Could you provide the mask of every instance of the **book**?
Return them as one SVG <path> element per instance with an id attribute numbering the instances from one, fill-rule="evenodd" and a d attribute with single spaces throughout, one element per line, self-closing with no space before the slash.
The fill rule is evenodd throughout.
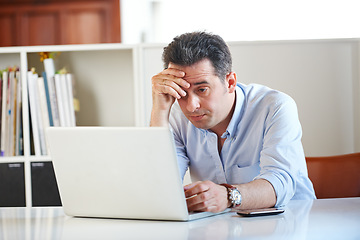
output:
<path id="1" fill-rule="evenodd" d="M 75 92 L 75 83 L 74 79 L 73 74 L 67 73 L 66 76 L 66 84 L 68 96 L 69 111 L 70 119 L 70 126 L 74 127 L 75 126 L 76 126 L 75 106 L 76 105 Z"/>
<path id="2" fill-rule="evenodd" d="M 9 104 L 8 97 L 8 88 L 9 90 L 8 83 L 9 83 L 8 79 L 8 72 L 6 69 L 3 73 L 3 84 L 2 91 L 3 89 L 2 96 L 2 116 L 1 135 L 1 156 L 5 156 L 8 154 L 6 153 L 8 146 L 7 148 L 8 142 L 7 136 L 8 122 L 8 102 Z"/>
<path id="3" fill-rule="evenodd" d="M 36 94 L 37 94 L 36 89 L 36 81 L 38 77 L 38 75 L 33 73 L 32 71 L 28 71 L 27 75 L 29 99 L 30 112 L 31 122 L 33 141 L 34 151 L 36 156 L 40 156 L 41 154 L 40 138 L 39 131 L 38 127 L 39 123 L 37 99 Z"/>
<path id="4" fill-rule="evenodd" d="M 47 94 L 49 95 L 49 99 L 50 103 L 49 105 L 51 109 L 52 125 L 50 121 L 50 125 L 52 126 L 56 126 L 56 127 L 60 126 L 60 121 L 59 112 L 56 93 L 55 86 L 55 82 L 54 78 L 55 72 L 55 68 L 53 59 L 49 58 L 43 60 L 45 72 L 43 73 L 44 83 L 45 81 L 45 86 L 47 89 Z"/>
<path id="5" fill-rule="evenodd" d="M 47 140 L 45 132 L 46 128 L 50 127 L 49 118 L 49 114 L 45 90 L 44 81 L 43 77 L 38 77 L 36 80 L 37 89 L 38 95 L 38 103 L 39 108 L 36 109 L 40 112 L 38 114 L 41 119 L 41 121 L 39 121 L 39 132 L 41 151 L 42 155 L 47 155 L 48 153 L 48 147 Z"/>
<path id="6" fill-rule="evenodd" d="M 57 100 L 57 104 L 59 112 L 59 116 L 60 124 L 61 127 L 65 127 L 66 125 L 65 109 L 63 96 L 63 94 L 64 96 L 62 87 L 60 74 L 55 74 L 54 78 L 55 82 L 55 87 Z"/>
<path id="7" fill-rule="evenodd" d="M 23 133 L 22 106 L 22 82 L 21 78 L 20 71 L 16 71 L 16 79 L 18 80 L 17 93 L 16 121 L 15 146 L 15 155 L 18 156 L 22 156 L 23 154 Z"/>
<path id="8" fill-rule="evenodd" d="M 1 127 L 2 111 L 2 86 L 3 82 L 2 77 L 2 72 L 4 71 L 0 70 L 0 150 L 1 148 Z M 0 155 L 1 157 L 1 153 Z"/>
<path id="9" fill-rule="evenodd" d="M 42 73 L 44 84 L 45 92 L 47 105 L 48 111 L 49 122 L 50 126 L 54 126 L 51 106 L 50 97 L 49 88 L 47 78 L 46 72 L 44 72 Z"/>
<path id="10" fill-rule="evenodd" d="M 67 83 L 66 74 L 60 74 L 60 81 L 63 105 L 64 107 L 64 111 L 65 125 L 66 127 L 70 127 L 71 125 L 70 108 L 69 104 L 70 106 L 69 100 L 70 98 L 68 90 Z"/>
<path id="11" fill-rule="evenodd" d="M 13 69 L 9 71 L 9 89 L 8 93 L 9 93 L 8 97 L 9 101 L 8 108 L 7 114 L 8 112 L 8 119 L 7 140 L 8 142 L 6 150 L 7 156 L 15 156 L 15 147 L 16 119 L 16 103 L 17 95 L 16 97 L 17 91 L 17 80 L 15 77 L 15 70 Z"/>
<path id="12" fill-rule="evenodd" d="M 5 147 L 6 141 L 6 137 L 5 133 L 7 128 L 6 123 L 6 119 L 7 99 L 8 79 L 8 73 L 5 69 L 2 74 L 2 104 L 1 123 L 1 147 L 0 145 L 1 156 L 5 156 L 5 152 L 6 146 Z"/>

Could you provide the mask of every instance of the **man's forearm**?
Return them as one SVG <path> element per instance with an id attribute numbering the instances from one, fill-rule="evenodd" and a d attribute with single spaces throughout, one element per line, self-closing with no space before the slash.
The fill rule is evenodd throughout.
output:
<path id="1" fill-rule="evenodd" d="M 271 183 L 264 179 L 258 179 L 251 182 L 245 184 L 235 185 L 241 193 L 242 197 L 242 202 L 240 208 L 243 209 L 251 209 L 262 208 L 273 207 L 276 203 L 276 194 L 274 189 Z"/>
<path id="2" fill-rule="evenodd" d="M 156 110 L 153 106 L 153 109 L 151 113 L 150 126 L 153 127 L 168 127 L 169 123 L 169 117 L 170 111 L 160 111 Z"/>

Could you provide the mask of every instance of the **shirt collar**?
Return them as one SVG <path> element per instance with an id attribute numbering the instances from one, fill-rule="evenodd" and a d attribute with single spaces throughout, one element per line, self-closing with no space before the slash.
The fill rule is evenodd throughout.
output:
<path id="1" fill-rule="evenodd" d="M 225 132 L 223 133 L 222 138 L 226 138 L 228 136 L 232 137 L 231 138 L 235 137 L 239 123 L 241 119 L 243 106 L 244 104 L 244 99 L 245 99 L 243 90 L 239 84 L 238 83 L 235 89 L 236 98 L 235 103 L 235 108 L 233 114 L 233 115 L 227 128 Z"/>

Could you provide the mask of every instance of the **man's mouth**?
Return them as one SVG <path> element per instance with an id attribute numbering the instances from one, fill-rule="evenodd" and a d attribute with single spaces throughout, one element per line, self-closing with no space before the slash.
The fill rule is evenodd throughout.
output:
<path id="1" fill-rule="evenodd" d="M 190 115 L 189 117 L 192 121 L 196 122 L 197 121 L 203 120 L 202 119 L 205 115 L 206 114 L 203 114 L 199 115 Z"/>

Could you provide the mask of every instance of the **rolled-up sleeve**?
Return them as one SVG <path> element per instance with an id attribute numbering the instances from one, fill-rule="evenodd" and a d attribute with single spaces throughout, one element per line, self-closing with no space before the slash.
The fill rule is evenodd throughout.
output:
<path id="1" fill-rule="evenodd" d="M 260 174 L 254 179 L 265 179 L 271 183 L 276 193 L 277 199 L 276 206 L 283 206 L 294 196 L 296 189 L 297 175 L 300 174 L 300 169 L 304 167 L 305 161 L 304 153 L 301 141 L 302 131 L 298 116 L 297 108 L 295 102 L 291 98 L 286 95 L 283 95 L 277 99 L 275 104 L 271 105 L 265 121 L 263 144 L 263 148 L 260 154 Z"/>

